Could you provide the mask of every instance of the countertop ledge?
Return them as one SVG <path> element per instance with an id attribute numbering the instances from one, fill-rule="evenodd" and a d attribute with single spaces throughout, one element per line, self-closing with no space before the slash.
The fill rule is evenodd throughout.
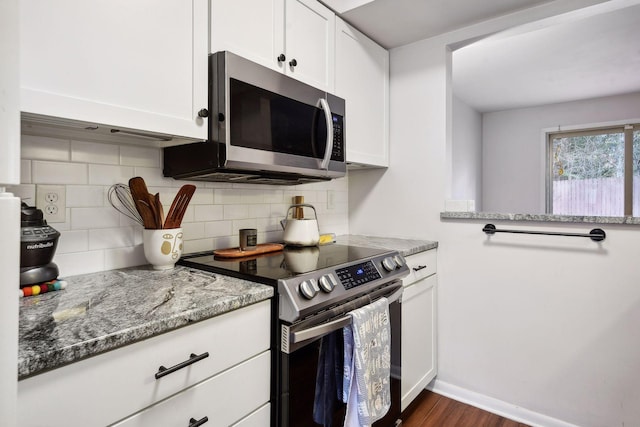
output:
<path id="1" fill-rule="evenodd" d="M 271 298 L 274 292 L 272 287 L 248 281 L 179 266 L 171 270 L 155 271 L 147 265 L 62 278 L 68 282 L 67 289 L 20 299 L 18 374 L 20 379 L 154 336 Z"/>
<path id="2" fill-rule="evenodd" d="M 440 212 L 440 218 L 447 220 L 492 220 L 515 221 L 544 222 L 575 223 L 614 224 L 619 224 L 640 225 L 640 217 L 632 217 L 628 216 L 618 217 L 592 216 L 548 215 L 550 214 L 527 214 L 472 212 Z"/>
<path id="3" fill-rule="evenodd" d="M 342 235 L 336 237 L 336 243 L 378 248 L 393 250 L 397 250 L 402 255 L 406 257 L 424 251 L 434 249 L 438 247 L 438 242 L 425 240 L 410 239 L 387 237 L 381 237 L 361 235 Z"/>

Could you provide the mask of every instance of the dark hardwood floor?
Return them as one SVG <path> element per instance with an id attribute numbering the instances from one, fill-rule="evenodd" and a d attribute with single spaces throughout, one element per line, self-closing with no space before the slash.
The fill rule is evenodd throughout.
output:
<path id="1" fill-rule="evenodd" d="M 425 390 L 416 399 L 406 410 L 403 414 L 403 422 L 402 427 L 530 427 L 524 424 L 510 420 L 475 407 L 459 402 L 438 394 Z"/>

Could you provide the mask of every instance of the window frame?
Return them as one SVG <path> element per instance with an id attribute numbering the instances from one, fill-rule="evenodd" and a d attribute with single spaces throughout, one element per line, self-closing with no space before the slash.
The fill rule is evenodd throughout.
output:
<path id="1" fill-rule="evenodd" d="M 640 130 L 640 123 L 633 123 L 629 123 L 596 127 L 575 128 L 568 130 L 558 130 L 546 132 L 545 138 L 546 142 L 545 201 L 545 212 L 548 214 L 553 214 L 553 139 L 560 137 L 569 137 L 598 135 L 608 133 L 620 133 L 624 135 L 624 179 L 623 202 L 623 216 L 633 216 L 633 134 L 635 130 Z"/>

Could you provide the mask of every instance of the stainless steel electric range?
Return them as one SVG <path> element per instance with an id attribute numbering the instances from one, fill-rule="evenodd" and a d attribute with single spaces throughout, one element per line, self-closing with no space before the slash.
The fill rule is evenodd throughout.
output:
<path id="1" fill-rule="evenodd" d="M 323 399 L 331 415 L 315 422 L 314 407 L 318 408 L 317 378 L 319 365 L 327 360 L 319 361 L 320 346 L 334 334 L 341 334 L 344 327 L 351 322 L 349 312 L 384 297 L 388 299 L 391 324 L 391 386 L 392 406 L 386 416 L 373 425 L 377 427 L 400 425 L 400 346 L 401 324 L 400 305 L 403 286 L 400 280 L 410 272 L 403 258 L 397 251 L 335 244 L 316 247 L 296 248 L 286 247 L 282 251 L 250 258 L 233 259 L 217 259 L 211 252 L 185 255 L 178 264 L 274 286 L 276 292 L 272 304 L 272 426 L 285 427 L 319 426 L 343 426 L 345 406 L 338 398 Z M 342 341 L 335 339 L 335 372 L 342 371 Z"/>

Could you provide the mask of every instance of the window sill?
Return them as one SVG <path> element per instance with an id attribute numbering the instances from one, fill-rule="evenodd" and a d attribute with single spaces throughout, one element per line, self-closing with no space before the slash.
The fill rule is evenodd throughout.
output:
<path id="1" fill-rule="evenodd" d="M 555 215 L 543 214 L 509 214 L 481 212 L 440 212 L 440 218 L 446 220 L 491 220 L 514 221 L 543 222 L 578 223 L 613 224 L 625 224 L 640 225 L 640 217 L 632 217 L 628 216 L 620 217 L 584 216 Z"/>

